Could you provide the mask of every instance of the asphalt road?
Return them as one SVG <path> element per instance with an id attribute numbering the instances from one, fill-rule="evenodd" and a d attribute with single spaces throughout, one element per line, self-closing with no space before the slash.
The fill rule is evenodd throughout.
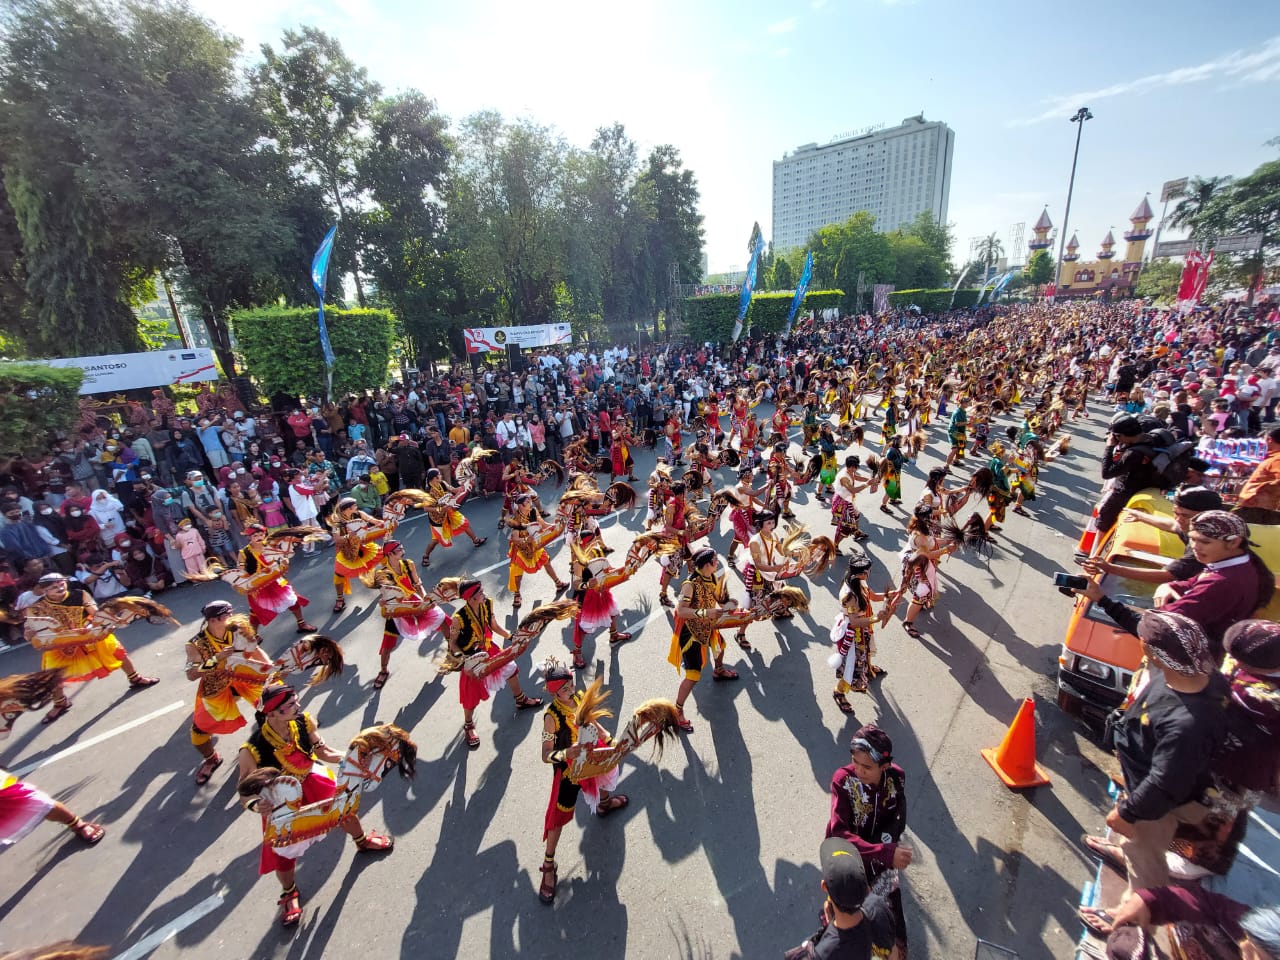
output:
<path id="1" fill-rule="evenodd" d="M 1099 752 L 1085 729 L 1054 706 L 1055 661 L 1071 606 L 1050 583 L 1053 571 L 1068 569 L 1075 538 L 1095 492 L 1102 420 L 1071 426 L 1073 454 L 1044 469 L 1032 520 L 1010 514 L 992 561 L 951 557 L 941 567 L 942 602 L 919 621 L 926 639 L 913 642 L 896 621 L 878 634 L 878 662 L 889 670 L 846 718 L 831 700 L 830 641 L 842 564 L 810 585 L 811 611 L 789 622 L 753 624 L 750 656 L 731 645 L 726 662 L 741 672 L 738 683 L 699 682 L 687 711 L 697 730 L 654 760 L 647 749 L 625 763 L 622 786 L 631 806 L 601 822 L 582 805 L 560 842 L 558 900 L 547 908 L 535 896 L 551 770 L 540 762 L 540 711 L 517 713 L 505 689 L 477 712 L 482 747 L 470 753 L 461 739 L 455 676 L 436 678 L 439 639 L 396 651 L 386 689 L 372 691 L 382 622 L 372 594 L 359 588 L 344 614 L 331 616 L 331 551 L 296 559 L 290 579 L 311 600 L 310 618 L 343 643 L 350 667 L 342 677 L 303 696 L 331 744 L 341 745 L 368 723 L 391 720 L 411 730 L 421 752 L 416 782 L 390 778 L 362 800 L 363 821 L 398 837 L 391 856 L 361 855 L 337 832 L 304 854 L 297 873 L 306 915 L 294 932 L 278 927 L 275 877 L 257 877 L 260 826 L 235 803 L 235 735 L 221 740 L 225 763 L 207 787 L 194 787 L 195 752 L 188 739 L 193 687 L 183 676 L 184 644 L 208 599 L 237 596 L 222 583 L 186 586 L 164 595 L 183 627 L 132 626 L 120 634 L 141 669 L 163 679 L 148 691 L 128 694 L 121 674 L 75 686 L 73 711 L 51 727 L 25 715 L 0 748 L 0 762 L 107 828 L 107 839 L 91 850 L 50 823 L 5 853 L 0 878 L 0 950 L 69 938 L 109 946 L 114 958 L 486 957 L 559 958 L 569 946 L 579 957 L 775 957 L 813 932 L 821 896 L 816 858 L 828 814 L 828 784 L 857 725 L 874 720 L 888 731 L 907 776 L 908 838 L 917 855 L 903 879 L 913 956 L 972 957 L 978 937 L 1032 958 L 1067 957 L 1078 932 L 1073 912 L 1091 869 L 1077 838 L 1101 823 L 1105 781 L 1092 762 Z M 651 564 L 615 592 L 634 641 L 612 651 L 603 633 L 588 645 L 588 678 L 602 674 L 621 718 L 647 697 L 674 698 L 678 676 L 666 661 L 671 619 L 657 601 L 657 567 Z M 1039 757 L 1053 785 L 1019 793 L 1005 789 L 978 753 L 1000 740 L 1024 697 L 1036 700 Z M 480 571 L 502 614 L 509 615 L 504 538 L 494 535 L 478 550 L 464 540 L 432 557 L 431 577 Z M 862 494 L 875 590 L 897 575 L 906 515 L 885 516 Z M 527 690 L 539 692 L 531 667 L 549 653 L 568 658 L 570 625 L 554 624 L 520 663 Z M 930 451 L 904 474 L 904 504 L 913 503 L 946 440 L 943 425 L 932 425 Z M 621 552 L 642 526 L 643 510 L 608 520 L 604 537 Z M 829 517 L 808 488 L 796 496 L 796 511 L 815 533 L 829 533 Z M 470 503 L 465 511 L 482 534 L 494 531 L 499 502 Z M 288 615 L 264 630 L 265 648 L 274 655 L 294 637 Z M 0 657 L 3 674 L 34 670 L 38 656 L 26 647 Z M 400 529 L 412 557 L 420 556 L 428 533 L 417 516 Z M 524 610 L 551 596 L 551 581 L 526 577 Z M 561 577 L 567 574 L 566 548 L 557 542 L 551 554 Z M 652 468 L 652 451 L 635 451 L 642 478 Z M 723 551 L 730 539 L 727 517 L 712 542 Z"/>

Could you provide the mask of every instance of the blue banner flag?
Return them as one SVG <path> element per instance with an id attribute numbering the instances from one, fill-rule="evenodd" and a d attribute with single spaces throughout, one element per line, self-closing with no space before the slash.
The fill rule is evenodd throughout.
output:
<path id="1" fill-rule="evenodd" d="M 804 299 L 811 280 L 813 263 L 812 251 L 807 254 L 806 260 L 786 321 L 783 333 L 784 338 L 790 334 L 795 316 Z"/>
<path id="2" fill-rule="evenodd" d="M 755 247 L 752 252 L 751 257 L 740 293 L 740 306 L 733 330 L 732 341 L 737 342 L 741 335 L 745 318 L 750 305 L 752 292 L 756 278 L 759 258 L 764 246 L 763 235 L 757 238 Z"/>
<path id="3" fill-rule="evenodd" d="M 332 368 L 335 360 L 324 317 L 324 304 L 326 292 L 328 267 L 337 228 L 336 223 L 328 232 L 314 255 L 311 271 L 312 282 L 319 299 L 318 324 L 319 335 L 326 367 Z"/>

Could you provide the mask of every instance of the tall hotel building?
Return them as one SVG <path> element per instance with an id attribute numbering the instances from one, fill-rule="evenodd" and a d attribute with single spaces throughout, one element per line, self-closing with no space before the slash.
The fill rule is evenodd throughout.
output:
<path id="1" fill-rule="evenodd" d="M 825 145 L 806 144 L 773 163 L 772 238 L 775 249 L 784 250 L 802 246 L 816 229 L 826 224 L 841 223 L 860 210 L 874 214 L 878 231 L 888 231 L 910 222 L 922 211 L 931 211 L 937 223 L 946 223 L 955 133 L 942 122 L 927 122 L 922 115 L 905 119 L 900 126 L 839 137 Z"/>

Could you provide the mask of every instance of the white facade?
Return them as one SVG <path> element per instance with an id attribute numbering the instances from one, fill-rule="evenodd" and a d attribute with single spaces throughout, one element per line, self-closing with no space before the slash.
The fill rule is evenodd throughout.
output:
<path id="1" fill-rule="evenodd" d="M 931 211 L 938 222 L 946 223 L 955 133 L 942 122 L 927 122 L 921 115 L 906 119 L 900 126 L 833 141 L 827 145 L 805 144 L 773 164 L 772 240 L 776 251 L 801 247 L 815 230 L 826 224 L 843 222 L 858 211 L 867 211 L 875 216 L 877 230 L 889 231 L 912 221 L 922 211 Z"/>

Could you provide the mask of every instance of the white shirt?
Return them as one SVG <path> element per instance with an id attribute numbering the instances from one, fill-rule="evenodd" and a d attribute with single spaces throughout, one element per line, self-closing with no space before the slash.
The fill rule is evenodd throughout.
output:
<path id="1" fill-rule="evenodd" d="M 518 431 L 517 426 L 513 421 L 508 422 L 505 418 L 499 421 L 495 428 L 495 435 L 503 449 L 508 449 L 513 450 L 517 447 L 516 439 Z"/>

